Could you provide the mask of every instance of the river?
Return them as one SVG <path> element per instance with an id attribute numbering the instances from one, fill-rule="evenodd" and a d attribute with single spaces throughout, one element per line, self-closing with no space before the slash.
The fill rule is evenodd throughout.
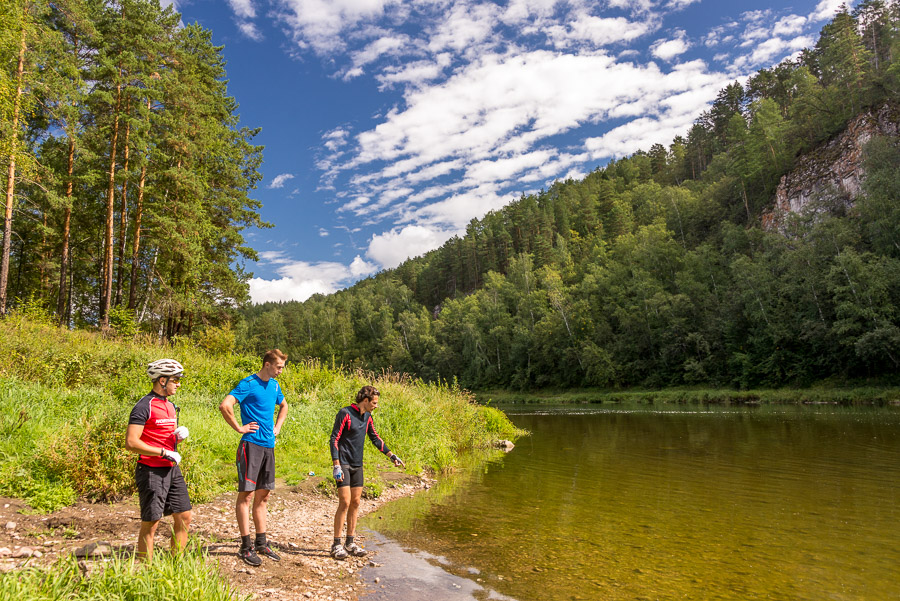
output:
<path id="1" fill-rule="evenodd" d="M 515 424 L 531 432 L 510 452 L 476 460 L 428 492 L 392 503 L 364 519 L 381 565 L 364 573 L 374 591 L 362 599 L 434 599 L 562 599 L 637 600 L 641 599 L 742 600 L 761 599 L 881 601 L 900 598 L 900 407 L 781 406 L 732 407 L 635 404 L 530 409 L 504 407 Z"/>

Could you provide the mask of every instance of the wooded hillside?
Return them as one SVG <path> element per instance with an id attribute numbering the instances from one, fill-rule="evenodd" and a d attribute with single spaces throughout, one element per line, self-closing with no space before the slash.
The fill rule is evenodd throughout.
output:
<path id="1" fill-rule="evenodd" d="M 426 378 L 457 378 L 464 386 L 511 388 L 706 384 L 743 387 L 801 384 L 828 378 L 893 377 L 900 363 L 900 149 L 897 139 L 874 139 L 866 149 L 864 194 L 852 204 L 791 216 L 776 232 L 761 228 L 761 214 L 772 207 L 776 185 L 802 155 L 824 144 L 864 111 L 900 101 L 900 9 L 897 2 L 869 1 L 839 14 L 824 27 L 815 46 L 795 59 L 758 72 L 745 83 L 728 85 L 685 135 L 599 168 L 580 181 L 563 181 L 471 222 L 464 237 L 451 239 L 441 248 L 328 297 L 317 296 L 304 303 L 270 304 L 246 308 L 238 338 L 256 350 L 277 345 L 295 357 L 311 356 L 340 364 L 407 371 Z"/>

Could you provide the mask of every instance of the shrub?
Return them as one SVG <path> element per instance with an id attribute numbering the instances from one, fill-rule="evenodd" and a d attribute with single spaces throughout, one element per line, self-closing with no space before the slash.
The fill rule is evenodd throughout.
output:
<path id="1" fill-rule="evenodd" d="M 65 479 L 72 483 L 78 494 L 94 501 L 116 501 L 135 492 L 134 473 L 135 456 L 124 449 L 126 418 L 117 412 L 103 415 L 93 420 L 84 420 L 76 427 L 68 426 L 49 438 L 39 459 L 53 476 Z"/>

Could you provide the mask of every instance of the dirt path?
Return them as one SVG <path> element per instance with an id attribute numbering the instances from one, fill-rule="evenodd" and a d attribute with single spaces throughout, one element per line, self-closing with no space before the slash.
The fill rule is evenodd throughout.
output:
<path id="1" fill-rule="evenodd" d="M 354 601 L 365 589 L 357 573 L 374 558 L 350 559 L 340 562 L 329 557 L 336 500 L 315 490 L 320 478 L 313 477 L 292 488 L 279 482 L 269 500 L 268 539 L 278 548 L 282 558 L 278 563 L 264 558 L 261 567 L 252 568 L 237 558 L 239 538 L 234 516 L 235 493 L 225 493 L 211 502 L 194 506 L 191 532 L 205 543 L 212 559 L 217 560 L 220 573 L 245 593 L 254 593 L 261 599 Z M 30 565 L 48 565 L 64 554 L 91 551 L 93 543 L 102 543 L 97 552 L 118 549 L 132 551 L 139 527 L 139 513 L 136 498 L 112 505 L 79 503 L 48 515 L 30 515 L 19 512 L 28 509 L 20 499 L 0 498 L 0 570 L 7 571 Z M 389 472 L 382 475 L 389 482 L 379 499 L 363 499 L 360 514 L 364 515 L 394 499 L 410 495 L 432 484 L 428 479 Z M 168 528 L 160 527 L 156 540 L 156 550 L 168 549 Z M 102 557 L 84 559 L 84 568 L 92 570 Z M 366 546 L 365 537 L 358 537 L 360 544 Z M 172 523 L 167 517 L 163 524 Z"/>

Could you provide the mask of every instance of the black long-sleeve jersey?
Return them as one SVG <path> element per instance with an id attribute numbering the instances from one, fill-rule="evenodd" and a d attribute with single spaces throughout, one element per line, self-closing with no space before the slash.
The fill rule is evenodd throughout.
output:
<path id="1" fill-rule="evenodd" d="M 360 468 L 363 464 L 363 453 L 365 436 L 367 435 L 375 447 L 387 456 L 391 457 L 391 452 L 376 431 L 371 413 L 367 412 L 363 413 L 355 403 L 341 409 L 336 416 L 331 437 L 331 456 L 342 464 Z"/>

